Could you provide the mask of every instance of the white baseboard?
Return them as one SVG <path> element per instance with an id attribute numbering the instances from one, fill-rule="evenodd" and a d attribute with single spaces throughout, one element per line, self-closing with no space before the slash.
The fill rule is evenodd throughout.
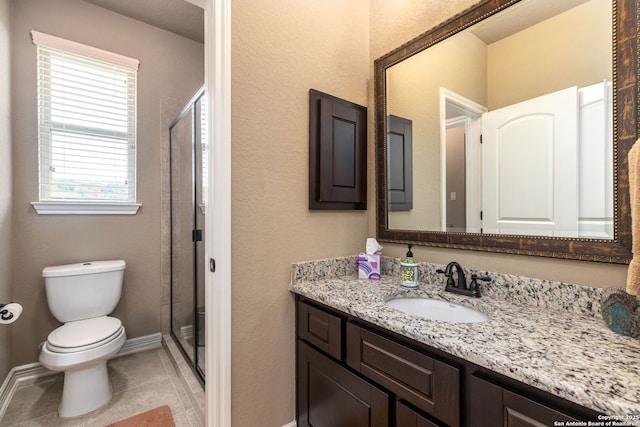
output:
<path id="1" fill-rule="evenodd" d="M 5 412 L 16 390 L 20 387 L 32 384 L 37 382 L 43 378 L 60 373 L 58 372 L 49 370 L 38 362 L 29 364 L 18 366 L 11 369 L 4 381 L 0 387 L 0 421 L 4 416 Z M 160 332 L 127 340 L 116 357 L 124 355 L 158 348 L 162 346 L 162 336 Z"/>
<path id="2" fill-rule="evenodd" d="M 133 353 L 140 352 L 148 350 L 160 348 L 162 345 L 162 335 L 159 331 L 158 333 L 151 334 L 140 337 L 129 339 L 127 339 L 125 343 L 116 357 Z"/>
<path id="3" fill-rule="evenodd" d="M 11 369 L 0 388 L 0 421 L 4 416 L 5 412 L 15 392 L 19 386 L 22 386 L 32 384 L 45 377 L 48 376 L 57 374 L 57 372 L 51 371 L 44 367 L 39 363 L 31 363 L 33 364 L 22 365 Z"/>
<path id="4" fill-rule="evenodd" d="M 283 426 L 284 427 L 296 427 L 297 425 L 296 421 L 295 420 Z"/>

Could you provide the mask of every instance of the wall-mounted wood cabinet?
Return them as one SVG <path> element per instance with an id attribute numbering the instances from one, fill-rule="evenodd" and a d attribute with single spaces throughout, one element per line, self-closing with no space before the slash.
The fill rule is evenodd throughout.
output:
<path id="1" fill-rule="evenodd" d="M 366 179 L 367 111 L 366 107 L 311 89 L 309 93 L 309 109 L 310 113 L 309 128 L 309 208 L 331 210 L 366 210 Z"/>

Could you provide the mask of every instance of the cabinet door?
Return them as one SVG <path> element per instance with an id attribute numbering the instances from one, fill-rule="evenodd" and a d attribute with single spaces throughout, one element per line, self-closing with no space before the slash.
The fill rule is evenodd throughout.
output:
<path id="1" fill-rule="evenodd" d="M 401 401 L 398 401 L 396 408 L 396 427 L 439 427 L 438 425 L 430 421 Z"/>
<path id="2" fill-rule="evenodd" d="M 303 342 L 298 341 L 298 427 L 389 427 L 389 395 L 364 380 L 315 350 Z"/>
<path id="3" fill-rule="evenodd" d="M 305 340 L 338 360 L 342 360 L 342 319 L 302 302 L 298 304 L 298 333 L 299 337 Z"/>
<path id="4" fill-rule="evenodd" d="M 460 426 L 460 382 L 459 369 L 364 329 L 349 323 L 347 327 L 347 364 L 367 377 L 423 411 L 452 427 Z"/>
<path id="5" fill-rule="evenodd" d="M 541 427 L 552 426 L 557 421 L 578 421 L 577 419 L 521 395 L 505 389 L 488 381 L 472 376 L 471 381 L 471 402 L 470 421 L 469 425 L 476 427 Z"/>

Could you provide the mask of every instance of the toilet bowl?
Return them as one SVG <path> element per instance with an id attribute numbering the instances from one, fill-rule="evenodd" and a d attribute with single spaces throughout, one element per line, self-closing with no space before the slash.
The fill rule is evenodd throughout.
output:
<path id="1" fill-rule="evenodd" d="M 80 416 L 106 405 L 112 399 L 112 389 L 108 378 L 107 361 L 119 352 L 126 340 L 125 329 L 119 319 L 107 315 L 113 310 L 119 301 L 125 265 L 124 261 L 103 261 L 54 267 L 48 267 L 43 270 L 48 302 L 51 312 L 64 324 L 50 333 L 42 347 L 39 358 L 41 364 L 51 370 L 64 372 L 64 382 L 62 396 L 58 409 L 59 415 L 64 418 Z"/>
<path id="2" fill-rule="evenodd" d="M 103 406 L 112 399 L 112 389 L 109 381 L 106 362 L 118 353 L 126 340 L 126 334 L 118 319 L 106 317 L 91 319 L 68 323 L 53 331 L 44 345 L 41 351 L 39 360 L 44 367 L 54 371 L 65 371 L 62 397 L 58 410 L 60 416 L 65 418 L 78 416 L 90 412 Z M 83 343 L 74 336 L 81 329 L 88 329 L 96 325 L 95 320 L 108 320 L 117 321 L 117 329 L 105 337 L 102 329 L 95 335 L 96 341 L 92 343 Z M 71 326 L 78 330 L 71 330 L 65 331 L 64 329 Z"/>

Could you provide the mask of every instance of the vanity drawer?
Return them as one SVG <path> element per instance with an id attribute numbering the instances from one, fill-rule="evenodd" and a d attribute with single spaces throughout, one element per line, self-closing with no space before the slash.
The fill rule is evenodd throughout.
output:
<path id="1" fill-rule="evenodd" d="M 460 374 L 458 369 L 454 367 L 352 324 L 347 323 L 347 365 L 391 391 L 414 406 L 453 427 L 460 426 Z"/>
<path id="2" fill-rule="evenodd" d="M 343 348 L 342 341 L 343 319 L 334 315 L 303 302 L 298 303 L 298 334 L 300 338 L 306 341 L 338 360 L 342 360 Z"/>

